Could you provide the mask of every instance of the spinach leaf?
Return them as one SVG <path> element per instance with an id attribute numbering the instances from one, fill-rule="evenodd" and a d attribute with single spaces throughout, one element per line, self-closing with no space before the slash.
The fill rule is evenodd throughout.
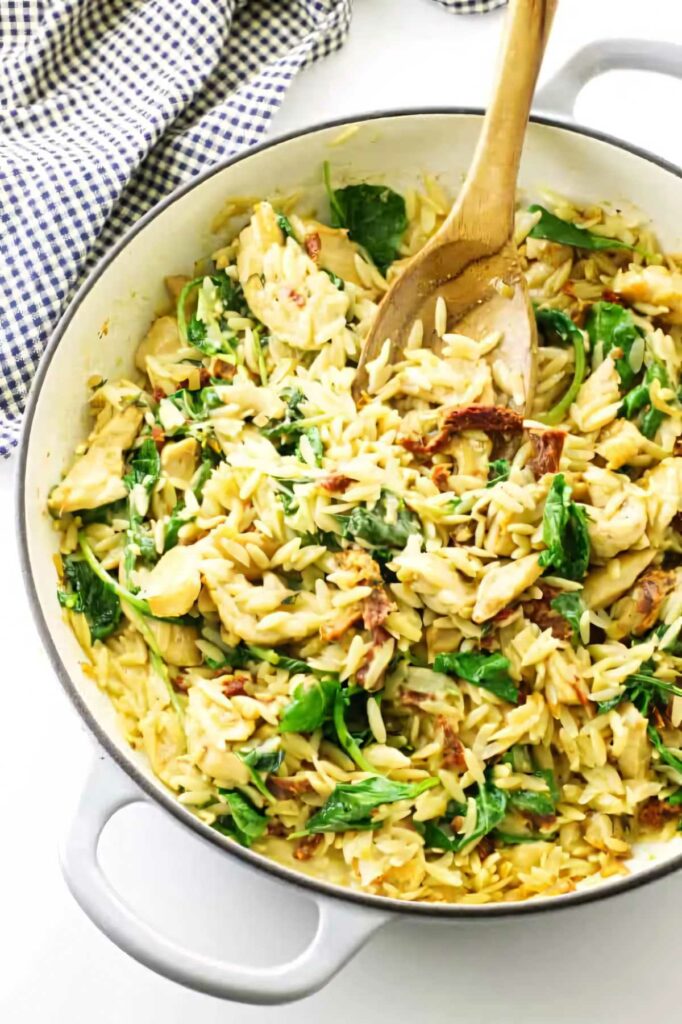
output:
<path id="1" fill-rule="evenodd" d="M 333 723 L 339 743 L 343 749 L 361 770 L 372 774 L 376 773 L 376 769 L 364 756 L 355 737 L 351 733 L 345 719 L 346 711 L 353 695 L 359 692 L 362 688 L 349 688 L 343 689 L 339 686 L 334 696 L 333 713 Z"/>
<path id="2" fill-rule="evenodd" d="M 550 345 L 573 345 L 575 357 L 573 380 L 559 402 L 546 413 L 541 414 L 538 418 L 543 422 L 549 425 L 557 424 L 563 420 L 578 392 L 585 376 L 586 368 L 586 359 L 585 346 L 582 332 L 565 313 L 554 309 L 536 309 L 535 314 L 537 324 L 541 334 Z"/>
<path id="3" fill-rule="evenodd" d="M 543 779 L 548 787 L 546 792 L 522 789 L 507 792 L 509 805 L 523 814 L 542 819 L 555 818 L 556 807 L 560 794 L 553 773 L 549 770 L 536 770 L 532 774 Z"/>
<path id="4" fill-rule="evenodd" d="M 280 213 L 276 217 L 277 224 L 285 237 L 290 237 L 297 241 L 296 236 L 290 221 L 285 215 Z"/>
<path id="5" fill-rule="evenodd" d="M 476 652 L 463 652 L 443 653 L 436 655 L 433 666 L 435 671 L 457 676 L 474 685 L 480 686 L 502 699 L 514 704 L 518 703 L 519 695 L 518 689 L 508 672 L 510 660 L 498 652 L 494 653 Z"/>
<path id="6" fill-rule="evenodd" d="M 396 499 L 390 491 L 382 490 L 380 498 L 371 510 L 361 506 L 355 507 L 350 514 L 334 516 L 341 526 L 343 538 L 364 539 L 370 546 L 403 549 L 410 535 L 421 532 L 419 519 L 412 511 L 408 509 L 402 499 Z M 392 517 L 388 509 L 397 500 L 397 510 Z"/>
<path id="7" fill-rule="evenodd" d="M 557 832 L 549 834 L 528 832 L 512 833 L 498 829 L 495 829 L 492 834 L 494 839 L 498 841 L 503 845 L 510 846 L 540 841 L 545 842 L 554 842 L 557 838 L 558 834 Z"/>
<path id="8" fill-rule="evenodd" d="M 310 546 L 321 546 L 326 547 L 328 551 L 337 551 L 341 550 L 341 546 L 339 542 L 338 536 L 334 533 L 318 529 L 312 533 L 306 533 L 301 535 L 301 547 Z"/>
<path id="9" fill-rule="evenodd" d="M 397 257 L 401 240 L 407 226 L 407 218 L 405 202 L 402 196 L 385 186 L 366 184 L 352 185 L 336 190 L 331 188 L 329 163 L 324 164 L 324 180 L 330 204 L 332 227 L 348 228 L 349 237 L 363 247 L 380 270 L 384 271 Z"/>
<path id="10" fill-rule="evenodd" d="M 312 732 L 319 728 L 327 721 L 332 719 L 336 695 L 340 685 L 338 679 L 331 677 L 324 677 L 307 686 L 300 684 L 296 687 L 292 700 L 284 709 L 280 718 L 279 732 Z"/>
<path id="11" fill-rule="evenodd" d="M 203 656 L 204 663 L 212 670 L 217 671 L 224 668 L 241 669 L 246 669 L 252 658 L 251 653 L 246 645 L 240 644 L 238 646 L 229 650 L 222 649 L 220 659 L 214 658 L 205 654 Z"/>
<path id="12" fill-rule="evenodd" d="M 585 325 L 593 348 L 601 341 L 604 357 L 616 348 L 623 353 L 615 358 L 615 365 L 621 380 L 621 388 L 628 391 L 634 383 L 639 369 L 634 371 L 629 357 L 634 343 L 643 336 L 643 332 L 635 324 L 631 312 L 616 303 L 598 302 L 592 305 L 588 312 Z"/>
<path id="13" fill-rule="evenodd" d="M 182 342 L 196 348 L 204 355 L 234 354 L 235 336 L 227 327 L 226 313 L 235 312 L 243 316 L 249 312 L 240 283 L 235 282 L 224 272 L 216 272 L 213 276 L 203 275 L 186 282 L 179 295 L 176 306 L 176 314 L 180 338 Z M 198 312 L 187 321 L 187 303 L 192 293 L 205 287 L 209 288 L 222 305 L 222 312 L 214 317 L 212 313 L 209 318 L 212 327 L 209 339 L 209 325 L 204 317 L 198 315 L 202 305 L 202 299 L 200 294 Z"/>
<path id="14" fill-rule="evenodd" d="M 371 830 L 378 827 L 381 823 L 372 819 L 372 812 L 383 805 L 402 800 L 412 800 L 428 789 L 438 784 L 438 780 L 434 778 L 411 784 L 394 781 L 381 776 L 374 776 L 355 783 L 337 785 L 323 807 L 308 820 L 305 830 L 307 834 L 325 832 L 342 832 L 348 830 Z"/>
<path id="15" fill-rule="evenodd" d="M 682 776 L 682 756 L 675 754 L 670 748 L 666 747 L 660 734 L 656 728 L 650 723 L 647 730 L 650 741 L 657 752 L 661 761 L 666 765 L 672 768 Z"/>
<path id="16" fill-rule="evenodd" d="M 205 446 L 202 452 L 202 461 L 192 481 L 192 490 L 198 502 L 202 501 L 204 488 L 213 471 L 221 461 L 221 455 L 211 447 Z"/>
<path id="17" fill-rule="evenodd" d="M 448 807 L 448 815 L 439 821 L 414 822 L 415 827 L 422 833 L 426 848 L 440 849 L 456 853 L 474 844 L 494 830 L 504 818 L 507 808 L 507 795 L 488 780 L 484 785 L 478 784 L 478 792 L 476 798 L 476 824 L 474 830 L 467 836 L 459 835 L 453 831 L 451 820 L 455 813 L 466 814 L 466 808 L 458 805 Z"/>
<path id="18" fill-rule="evenodd" d="M 345 289 L 345 283 L 342 278 L 327 268 L 321 268 L 323 272 L 327 274 L 331 281 L 339 290 L 344 291 Z"/>
<path id="19" fill-rule="evenodd" d="M 565 481 L 563 474 L 556 474 L 546 500 L 543 518 L 543 540 L 547 548 L 540 556 L 540 564 L 551 569 L 555 574 L 566 579 L 579 580 L 585 576 L 589 562 L 590 552 L 590 543 L 587 525 L 587 515 L 585 509 L 570 499 L 571 488 Z"/>
<path id="20" fill-rule="evenodd" d="M 592 251 L 619 249 L 635 250 L 635 247 L 619 240 L 605 237 L 592 232 L 560 218 L 539 204 L 533 204 L 528 208 L 530 212 L 541 212 L 541 217 L 530 233 L 530 237 L 547 240 Z"/>
<path id="21" fill-rule="evenodd" d="M 249 645 L 248 650 L 256 660 L 264 661 L 276 667 L 285 669 L 291 673 L 311 673 L 315 671 L 303 660 L 291 657 L 281 654 L 275 650 L 253 645 Z"/>
<path id="22" fill-rule="evenodd" d="M 572 640 L 575 647 L 580 639 L 580 620 L 585 609 L 585 606 L 579 593 L 573 592 L 563 592 L 554 597 L 550 602 L 551 608 L 558 612 L 562 617 L 566 619 L 570 626 L 572 631 Z"/>
<path id="23" fill-rule="evenodd" d="M 144 529 L 143 521 L 147 511 L 150 493 L 160 477 L 160 458 L 155 442 L 150 438 L 146 438 L 132 456 L 128 473 L 123 477 L 123 481 L 128 490 L 128 512 L 129 524 L 126 534 L 126 542 L 123 560 L 125 581 L 130 589 L 134 589 L 130 579 L 138 557 L 148 564 L 155 562 L 158 558 L 155 542 L 149 530 Z"/>
<path id="24" fill-rule="evenodd" d="M 192 391 L 182 388 L 168 396 L 168 400 L 179 410 L 188 421 L 202 421 L 207 419 L 211 411 L 222 406 L 224 402 L 213 385 Z"/>
<path id="25" fill-rule="evenodd" d="M 486 488 L 492 487 L 498 483 L 506 481 L 509 476 L 511 467 L 510 462 L 506 459 L 502 458 L 500 459 L 489 461 L 488 472 L 489 479 Z"/>
<path id="26" fill-rule="evenodd" d="M 121 607 L 119 599 L 94 572 L 86 561 L 66 555 L 63 559 L 64 578 L 70 587 L 70 591 L 58 590 L 58 599 L 62 606 L 85 615 L 92 641 L 104 639 L 117 629 L 121 616 Z"/>
<path id="27" fill-rule="evenodd" d="M 226 790 L 219 787 L 218 791 L 224 801 L 228 804 L 229 814 L 221 815 L 212 826 L 218 831 L 237 841 L 243 846 L 248 847 L 265 833 L 267 826 L 267 818 L 259 812 L 249 800 L 236 790 Z"/>
<path id="28" fill-rule="evenodd" d="M 275 772 L 281 765 L 284 759 L 284 751 L 280 750 L 272 751 L 264 751 L 258 748 L 253 748 L 249 750 L 243 750 L 238 752 L 240 758 L 248 767 L 260 772 L 268 774 Z"/>
<path id="29" fill-rule="evenodd" d="M 651 384 L 657 379 L 663 387 L 669 387 L 669 378 L 664 365 L 656 361 L 647 368 L 643 381 L 635 387 L 624 397 L 620 412 L 628 419 L 632 419 L 643 409 L 648 406 L 640 420 L 639 427 L 641 433 L 649 439 L 653 438 L 661 424 L 666 417 L 666 414 L 651 404 L 650 391 Z"/>
<path id="30" fill-rule="evenodd" d="M 169 518 L 164 531 L 164 553 L 170 550 L 177 544 L 179 531 L 192 517 L 187 517 L 185 507 L 184 499 L 180 499 L 176 504 Z"/>
<path id="31" fill-rule="evenodd" d="M 628 700 L 634 704 L 643 715 L 648 715 L 652 701 L 657 706 L 665 707 L 670 696 L 682 696 L 682 688 L 676 686 L 655 676 L 650 672 L 640 670 L 627 677 L 624 683 L 622 693 L 608 700 L 597 704 L 597 710 L 599 714 L 607 713 L 624 701 Z M 648 662 L 641 668 L 654 667 L 652 662 Z"/>
<path id="32" fill-rule="evenodd" d="M 268 774 L 275 772 L 280 766 L 284 758 L 283 750 L 271 751 L 264 751 L 257 748 L 248 750 L 237 751 L 237 755 L 248 768 L 253 784 L 268 802 L 274 802 L 274 798 L 263 779 L 261 773 Z"/>
<path id="33" fill-rule="evenodd" d="M 263 435 L 274 442 L 278 442 L 278 449 L 280 454 L 287 455 L 294 454 L 303 461 L 300 446 L 300 442 L 303 435 L 307 437 L 313 451 L 317 465 L 321 465 L 324 450 L 319 428 L 306 422 L 300 409 L 300 405 L 306 398 L 299 388 L 287 388 L 282 391 L 280 397 L 287 403 L 287 412 L 284 419 L 270 421 L 261 431 Z"/>

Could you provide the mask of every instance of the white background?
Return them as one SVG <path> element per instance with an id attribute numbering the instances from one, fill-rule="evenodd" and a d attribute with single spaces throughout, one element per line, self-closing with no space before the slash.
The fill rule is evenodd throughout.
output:
<path id="1" fill-rule="evenodd" d="M 0 747 L 0 1020 L 5 1024 L 171 1024 L 224 1022 L 356 1022 L 400 1020 L 477 1024 L 550 1022 L 633 1024 L 647 1019 L 679 1019 L 682 880 L 675 877 L 614 901 L 542 917 L 448 927 L 403 923 L 387 927 L 324 991 L 302 1003 L 274 1010 L 239 1006 L 192 993 L 146 970 L 120 952 L 91 925 L 70 897 L 58 871 L 57 848 L 94 756 L 91 743 L 61 692 L 34 633 L 20 580 L 14 537 L 13 463 L 0 465 L 0 537 L 3 541 L 0 610 L 3 658 Z M 205 848 L 159 810 L 138 807 L 122 813 L 104 834 L 102 853 L 107 870 L 139 912 L 199 950 L 254 964 L 288 960 L 304 945 L 314 926 L 314 911 L 304 898 L 248 873 L 217 852 Z M 384 108 L 448 104 L 483 105 L 487 98 L 502 15 L 455 17 L 424 0 L 358 0 L 347 47 L 299 77 L 275 119 L 273 132 L 285 132 L 320 120 Z M 578 120 L 619 134 L 682 164 L 679 111 L 682 107 L 682 83 L 644 74 L 612 73 L 586 87 L 578 103 Z M 676 0 L 562 0 L 546 62 L 545 76 L 586 41 L 618 35 L 682 42 L 682 14 Z"/>

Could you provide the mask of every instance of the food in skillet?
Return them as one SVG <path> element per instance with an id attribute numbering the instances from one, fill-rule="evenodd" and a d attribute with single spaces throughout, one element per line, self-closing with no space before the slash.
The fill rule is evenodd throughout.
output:
<path id="1" fill-rule="evenodd" d="M 624 872 L 633 842 L 642 837 L 671 837 L 682 819 L 682 638 L 680 388 L 682 313 L 682 261 L 661 255 L 642 219 L 604 207 L 577 207 L 556 196 L 517 212 L 517 241 L 536 310 L 541 347 L 535 408 L 525 421 L 501 404 L 520 384 L 495 356 L 499 333 L 476 341 L 448 331 L 440 311 L 440 353 L 422 347 L 422 325 L 415 323 L 403 362 L 390 367 L 385 350 L 369 367 L 369 387 L 356 406 L 351 397 L 354 365 L 386 284 L 440 223 L 449 205 L 436 182 L 427 180 L 424 192 L 401 196 L 381 184 L 330 189 L 331 225 L 257 202 L 245 227 L 191 278 L 168 278 L 171 310 L 153 322 L 138 348 L 131 380 L 92 381 L 93 430 L 49 501 L 61 538 L 59 600 L 88 657 L 87 672 L 111 696 L 129 744 L 145 752 L 156 775 L 202 820 L 238 842 L 308 873 L 368 892 L 411 900 L 481 903 L 568 892 L 589 876 Z"/>

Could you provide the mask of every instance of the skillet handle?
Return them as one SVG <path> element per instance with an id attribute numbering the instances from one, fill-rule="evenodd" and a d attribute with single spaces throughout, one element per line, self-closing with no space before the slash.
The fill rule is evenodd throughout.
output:
<path id="1" fill-rule="evenodd" d="M 189 988 L 221 998 L 262 1005 L 280 1004 L 300 999 L 321 989 L 392 915 L 318 895 L 312 897 L 318 908 L 317 928 L 309 946 L 290 963 L 266 967 L 251 967 L 228 963 L 195 953 L 169 940 L 137 916 L 115 891 L 102 871 L 97 851 L 100 834 L 110 818 L 128 804 L 148 801 L 141 791 L 108 759 L 99 759 L 87 781 L 74 819 L 62 845 L 61 860 L 64 877 L 75 899 L 94 924 L 125 952 L 154 971 Z"/>
<path id="2" fill-rule="evenodd" d="M 571 57 L 536 94 L 533 108 L 535 112 L 561 115 L 572 119 L 577 97 L 584 86 L 595 77 L 610 70 L 639 70 L 659 72 L 682 79 L 682 46 L 666 42 L 622 38 L 601 40 L 588 44 Z"/>

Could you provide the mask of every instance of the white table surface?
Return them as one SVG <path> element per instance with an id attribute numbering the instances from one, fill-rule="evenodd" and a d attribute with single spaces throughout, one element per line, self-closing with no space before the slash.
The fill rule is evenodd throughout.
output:
<path id="1" fill-rule="evenodd" d="M 324 991 L 299 1004 L 273 1009 L 232 1005 L 188 991 L 148 971 L 119 951 L 91 925 L 71 898 L 60 875 L 56 849 L 93 758 L 92 743 L 62 694 L 34 631 L 20 581 L 14 531 L 13 490 L 14 462 L 0 464 L 0 537 L 3 541 L 0 616 L 4 667 L 0 756 L 0 1020 L 5 1024 L 157 1024 L 209 1024 L 226 1021 L 330 1022 L 406 1020 L 482 1024 L 544 1022 L 591 1024 L 679 1018 L 679 940 L 682 915 L 682 879 L 675 877 L 616 900 L 553 915 L 446 928 L 404 922 L 387 927 Z M 198 842 L 158 809 L 135 807 L 118 816 L 103 837 L 103 862 L 123 894 L 150 919 L 203 951 L 248 962 L 273 963 L 290 959 L 312 933 L 314 914 L 308 900 L 251 874 Z M 446 104 L 485 104 L 500 27 L 500 15 L 452 17 L 425 0 L 355 0 L 354 22 L 345 48 L 302 75 L 291 89 L 272 129 L 280 133 L 318 121 L 383 108 Z M 585 89 L 578 105 L 578 119 L 640 143 L 682 164 L 682 141 L 679 131 L 682 83 L 623 71 L 605 76 Z M 682 42 L 682 12 L 673 0 L 563 0 L 545 66 L 550 72 L 584 42 L 617 35 Z"/>

